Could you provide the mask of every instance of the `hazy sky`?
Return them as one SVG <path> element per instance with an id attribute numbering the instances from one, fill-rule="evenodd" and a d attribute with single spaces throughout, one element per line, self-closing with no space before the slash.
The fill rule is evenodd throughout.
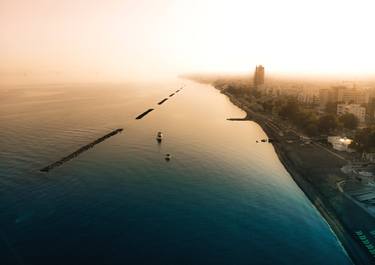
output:
<path id="1" fill-rule="evenodd" d="M 375 4 L 374 0 L 257 0 L 148 0 L 0 0 L 0 72 L 2 78 L 21 73 L 37 76 L 72 76 L 89 79 L 95 76 L 109 79 L 150 78 L 194 71 L 217 71 L 236 72 L 253 71 L 255 64 L 264 64 L 267 70 L 272 72 L 331 73 L 375 74 L 375 18 L 374 14 Z"/>

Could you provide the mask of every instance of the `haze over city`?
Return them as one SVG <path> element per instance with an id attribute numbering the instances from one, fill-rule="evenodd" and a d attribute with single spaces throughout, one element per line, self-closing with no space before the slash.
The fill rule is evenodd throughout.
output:
<path id="1" fill-rule="evenodd" d="M 375 54 L 373 50 L 375 43 L 373 28 L 375 22 L 373 1 L 367 0 L 353 1 L 325 0 L 309 1 L 286 0 L 248 1 L 244 0 L 224 1 L 210 0 L 174 1 L 168 0 L 150 1 L 140 0 L 134 1 L 124 0 L 94 1 L 90 0 L 44 1 L 0 0 L 0 7 L 0 65 L 1 83 L 60 81 L 118 81 L 148 79 L 161 79 L 167 76 L 191 72 L 219 72 L 242 73 L 252 71 L 253 65 L 260 63 L 267 65 L 268 73 L 284 74 L 365 76 L 375 73 Z"/>
<path id="2" fill-rule="evenodd" d="M 172 265 L 295 265 L 375 265 L 375 69 L 374 0 L 76 0 L 0 0 L 0 265 L 130 264 Z"/>

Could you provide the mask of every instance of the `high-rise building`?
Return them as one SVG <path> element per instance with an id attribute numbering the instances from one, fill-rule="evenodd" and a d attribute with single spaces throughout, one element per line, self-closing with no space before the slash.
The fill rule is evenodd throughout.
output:
<path id="1" fill-rule="evenodd" d="M 354 115 L 358 118 L 361 123 L 365 122 L 366 108 L 361 106 L 360 104 L 338 104 L 337 107 L 337 115 L 341 116 L 342 115 L 346 113 L 350 113 Z"/>
<path id="2" fill-rule="evenodd" d="M 264 84 L 264 79 L 265 71 L 263 66 L 261 65 L 258 66 L 257 65 L 255 70 L 254 77 L 254 86 L 256 86 L 256 87 Z"/>

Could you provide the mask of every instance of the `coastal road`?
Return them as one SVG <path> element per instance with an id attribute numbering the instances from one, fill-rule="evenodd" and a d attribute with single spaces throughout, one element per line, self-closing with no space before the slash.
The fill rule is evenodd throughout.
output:
<path id="1" fill-rule="evenodd" d="M 314 145 L 315 145 L 320 148 L 328 152 L 342 160 L 346 162 L 348 162 L 344 157 L 338 154 L 337 153 L 330 150 L 319 143 L 315 142 L 314 141 Z"/>
<path id="2" fill-rule="evenodd" d="M 327 221 L 338 237 L 355 264 L 362 265 L 375 264 L 374 256 L 370 252 L 369 246 L 375 247 L 375 219 L 360 207 L 341 193 L 337 188 L 337 182 L 344 180 L 348 177 L 340 170 L 343 165 L 347 164 L 347 160 L 341 155 L 318 143 L 314 142 L 309 145 L 301 145 L 299 141 L 294 141 L 286 144 L 287 139 L 304 139 L 303 135 L 279 122 L 273 120 L 267 116 L 245 109 L 251 117 L 262 126 L 268 135 L 276 140 L 274 144 L 281 160 L 296 182 L 314 204 Z M 366 237 L 366 241 L 359 240 L 357 234 L 360 230 Z M 283 132 L 285 136 L 281 136 L 280 132 Z"/>
<path id="3" fill-rule="evenodd" d="M 321 144 L 316 142 L 313 142 L 314 145 L 320 148 L 342 160 L 346 162 L 348 162 L 346 158 L 339 154 L 325 147 Z M 267 119 L 268 123 L 266 124 L 268 125 L 275 131 L 281 131 L 281 124 L 276 124 L 272 119 L 268 118 Z M 296 137 L 301 138 L 299 139 L 308 138 L 302 134 L 291 128 L 285 128 L 285 125 L 283 129 L 283 130 L 287 130 L 290 132 L 294 133 Z"/>

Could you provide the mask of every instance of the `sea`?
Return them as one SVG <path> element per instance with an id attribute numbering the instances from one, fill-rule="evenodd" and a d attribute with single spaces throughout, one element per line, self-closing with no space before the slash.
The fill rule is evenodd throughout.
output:
<path id="1" fill-rule="evenodd" d="M 232 104 L 227 97 L 211 86 L 180 79 L 152 82 L 56 84 L 5 86 L 0 87 L 0 264 L 42 265 L 71 264 L 136 265 L 140 264 L 171 265 L 250 265 L 276 265 L 289 264 L 312 265 L 353 264 L 327 223 L 297 185 L 279 160 L 272 144 L 259 141 L 268 137 L 257 123 L 250 121 L 229 121 L 228 118 L 243 118 L 246 113 Z M 39 170 L 117 128 L 124 128 L 123 132 L 112 137 L 47 173 Z M 134 118 L 150 108 L 155 109 L 138 121 Z M 160 144 L 155 140 L 158 131 L 164 134 Z M 157 103 L 165 98 L 169 99 L 162 104 Z M 168 162 L 165 154 L 172 154 Z M 169 96 L 182 87 L 179 93 Z"/>

